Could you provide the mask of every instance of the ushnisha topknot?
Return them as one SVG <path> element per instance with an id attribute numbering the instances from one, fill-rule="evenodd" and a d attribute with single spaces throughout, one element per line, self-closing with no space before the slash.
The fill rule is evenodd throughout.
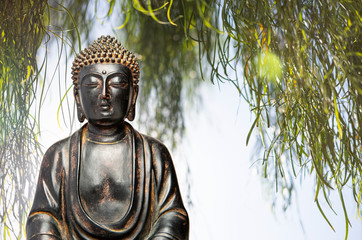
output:
<path id="1" fill-rule="evenodd" d="M 72 71 L 72 79 L 75 86 L 78 87 L 78 79 L 79 73 L 83 67 L 88 65 L 100 63 L 116 63 L 121 64 L 129 68 L 132 76 L 133 85 L 137 85 L 139 81 L 139 65 L 134 55 L 120 44 L 113 36 L 102 36 L 96 40 L 89 46 L 83 50 L 78 54 L 73 62 Z"/>

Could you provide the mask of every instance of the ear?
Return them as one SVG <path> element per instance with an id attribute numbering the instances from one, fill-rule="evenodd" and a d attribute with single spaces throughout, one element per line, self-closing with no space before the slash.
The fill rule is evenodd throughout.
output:
<path id="1" fill-rule="evenodd" d="M 128 112 L 127 117 L 127 118 L 129 121 L 133 121 L 135 117 L 135 110 L 136 102 L 138 94 L 139 86 L 137 85 L 136 84 L 133 88 L 133 92 L 131 105 Z"/>
<path id="2" fill-rule="evenodd" d="M 82 109 L 80 102 L 79 95 L 78 91 L 74 85 L 74 91 L 73 89 L 74 97 L 76 102 L 77 108 L 77 116 L 80 123 L 81 121 L 81 123 L 85 120 L 85 116 Z"/>

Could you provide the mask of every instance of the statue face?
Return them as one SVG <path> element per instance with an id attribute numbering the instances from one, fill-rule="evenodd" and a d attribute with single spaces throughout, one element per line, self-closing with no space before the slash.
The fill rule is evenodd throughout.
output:
<path id="1" fill-rule="evenodd" d="M 75 96 L 77 102 L 81 107 L 85 116 L 89 123 L 98 125 L 109 126 L 117 124 L 124 120 L 130 107 L 133 93 L 132 79 L 130 70 L 126 67 L 120 64 L 94 64 L 83 67 L 79 74 L 79 94 Z"/>

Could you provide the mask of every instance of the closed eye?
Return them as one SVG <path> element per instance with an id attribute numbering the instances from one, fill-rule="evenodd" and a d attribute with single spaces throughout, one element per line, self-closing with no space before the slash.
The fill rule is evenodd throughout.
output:
<path id="1" fill-rule="evenodd" d="M 117 88 L 127 88 L 128 86 L 128 80 L 121 76 L 114 76 L 113 78 L 109 79 L 109 86 Z"/>
<path id="2" fill-rule="evenodd" d="M 114 83 L 110 83 L 110 86 L 120 88 L 126 88 L 128 85 L 128 83 L 123 81 L 123 82 Z"/>
<path id="3" fill-rule="evenodd" d="M 99 85 L 98 83 L 84 83 L 83 86 L 96 87 L 100 86 Z"/>
<path id="4" fill-rule="evenodd" d="M 102 81 L 99 77 L 92 75 L 88 76 L 86 76 L 82 81 L 82 85 L 88 87 L 97 87 L 101 85 L 101 81 Z"/>

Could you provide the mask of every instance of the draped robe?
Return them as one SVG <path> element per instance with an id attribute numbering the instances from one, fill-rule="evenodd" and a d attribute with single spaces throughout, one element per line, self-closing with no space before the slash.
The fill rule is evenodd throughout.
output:
<path id="1" fill-rule="evenodd" d="M 79 173 L 81 158 L 82 137 L 85 133 L 86 125 L 69 137 L 56 143 L 47 150 L 42 162 L 36 191 L 32 209 L 29 215 L 26 228 L 27 238 L 32 240 L 39 239 L 152 239 L 158 237 L 164 239 L 175 239 L 179 240 L 188 239 L 189 224 L 187 213 L 183 205 L 171 157 L 166 147 L 157 140 L 139 133 L 130 125 L 125 124 L 131 131 L 133 158 L 133 186 L 131 204 L 126 214 L 119 221 L 111 223 L 96 222 L 86 213 L 82 206 L 79 193 Z"/>

